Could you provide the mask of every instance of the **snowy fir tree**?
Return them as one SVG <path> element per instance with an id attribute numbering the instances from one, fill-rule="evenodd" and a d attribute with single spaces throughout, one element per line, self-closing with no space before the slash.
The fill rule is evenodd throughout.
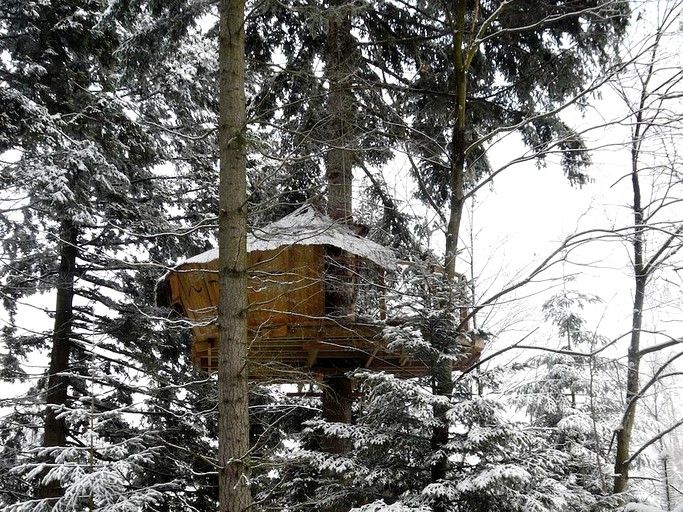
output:
<path id="1" fill-rule="evenodd" d="M 530 425 L 544 431 L 547 443 L 568 456 L 563 469 L 574 485 L 590 494 L 597 503 L 609 504 L 610 485 L 608 452 L 613 426 L 619 413 L 616 393 L 619 368 L 613 360 L 600 355 L 598 350 L 606 345 L 607 341 L 596 333 L 588 331 L 581 313 L 585 306 L 600 302 L 597 298 L 565 288 L 543 303 L 543 309 L 546 318 L 556 330 L 558 345 L 550 344 L 551 350 L 531 358 L 525 364 L 531 371 L 528 381 L 517 387 L 518 396 L 512 399 L 522 411 L 528 415 Z M 521 364 L 515 370 L 522 371 Z"/>
<path id="2" fill-rule="evenodd" d="M 2 55 L 1 123 L 0 131 L 3 246 L 2 286 L 5 310 L 10 314 L 10 325 L 4 329 L 2 378 L 10 382 L 25 381 L 28 392 L 7 402 L 2 422 L 2 505 L 7 510 L 75 510 L 86 507 L 102 510 L 130 510 L 153 506 L 182 507 L 195 501 L 211 503 L 211 493 L 198 493 L 215 467 L 201 462 L 203 455 L 212 453 L 214 421 L 207 386 L 179 387 L 189 376 L 187 336 L 163 330 L 154 319 L 154 288 L 160 272 L 182 252 L 203 248 L 202 236 L 179 236 L 206 222 L 205 211 L 191 212 L 183 208 L 196 185 L 157 168 L 163 162 L 179 160 L 183 145 L 169 135 L 168 119 L 182 120 L 181 101 L 167 94 L 171 84 L 157 83 L 158 97 L 126 77 L 118 57 L 128 32 L 103 2 L 17 2 L 1 6 Z M 37 294 L 44 294 L 51 305 L 34 307 L 33 317 L 49 316 L 52 327 L 21 325 L 22 308 L 33 303 Z M 45 374 L 25 371 L 25 363 L 43 353 L 49 362 Z M 210 199 L 196 204 L 211 205 Z"/>

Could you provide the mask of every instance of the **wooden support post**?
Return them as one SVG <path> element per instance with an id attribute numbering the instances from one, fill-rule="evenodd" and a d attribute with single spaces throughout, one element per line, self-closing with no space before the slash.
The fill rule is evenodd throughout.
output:
<path id="1" fill-rule="evenodd" d="M 352 380 L 345 376 L 335 376 L 333 377 L 327 377 L 324 382 L 322 402 L 322 411 L 324 419 L 330 422 L 347 423 L 351 423 L 352 417 L 353 391 Z M 324 450 L 330 453 L 343 453 L 347 451 L 349 445 L 348 441 L 344 440 L 326 438 L 321 441 L 321 445 Z"/>

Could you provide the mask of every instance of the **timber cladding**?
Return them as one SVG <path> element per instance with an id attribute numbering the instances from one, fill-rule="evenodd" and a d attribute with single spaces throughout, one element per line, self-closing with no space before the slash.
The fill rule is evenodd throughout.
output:
<path id="1" fill-rule="evenodd" d="M 268 251 L 251 251 L 248 258 L 249 270 L 248 299 L 249 304 L 248 327 L 253 330 L 300 323 L 305 320 L 322 318 L 325 314 L 324 254 L 322 246 L 296 245 Z M 169 286 L 170 304 L 180 306 L 181 312 L 192 321 L 194 340 L 201 340 L 217 337 L 216 321 L 218 298 L 218 259 L 205 262 L 182 264 L 165 277 Z"/>
<path id="2" fill-rule="evenodd" d="M 356 273 L 358 257 L 340 250 L 332 251 L 334 258 L 330 258 L 330 248 L 322 245 L 292 245 L 264 251 L 250 251 L 248 258 L 249 269 L 248 294 L 249 309 L 247 319 L 252 339 L 249 352 L 251 378 L 260 378 L 257 374 L 266 373 L 269 378 L 276 368 L 313 368 L 322 361 L 347 372 L 350 367 L 364 366 L 364 362 L 377 356 L 377 347 L 382 327 L 369 320 L 355 322 L 354 309 L 357 283 Z M 213 259 L 206 261 L 191 261 L 180 265 L 165 277 L 169 302 L 192 322 L 193 338 L 193 358 L 198 369 L 205 372 L 215 371 L 217 367 L 217 349 L 218 260 Z M 339 295 L 347 296 L 349 302 L 340 314 Z"/>
<path id="3" fill-rule="evenodd" d="M 341 375 L 359 368 L 387 371 L 401 377 L 414 377 L 425 373 L 429 364 L 416 358 L 389 351 L 383 334 L 386 305 L 384 298 L 384 269 L 368 260 L 338 248 L 319 244 L 293 244 L 270 250 L 251 250 L 248 257 L 248 296 L 249 308 L 247 319 L 250 336 L 248 359 L 250 380 L 292 380 L 292 371 L 327 375 Z M 217 323 L 218 285 L 218 267 L 217 252 L 204 257 L 195 257 L 181 264 L 163 278 L 160 305 L 170 305 L 191 321 L 193 333 L 192 353 L 196 369 L 210 374 L 218 369 Z M 465 369 L 477 360 L 483 347 L 483 340 L 469 338 L 464 334 L 456 341 L 467 350 L 461 360 L 454 363 L 454 369 Z"/>
<path id="4" fill-rule="evenodd" d="M 293 245 L 270 251 L 253 251 L 249 253 L 249 273 L 248 296 L 249 303 L 248 326 L 251 329 L 297 324 L 309 320 L 322 318 L 325 314 L 325 295 L 324 248 L 319 245 Z"/>

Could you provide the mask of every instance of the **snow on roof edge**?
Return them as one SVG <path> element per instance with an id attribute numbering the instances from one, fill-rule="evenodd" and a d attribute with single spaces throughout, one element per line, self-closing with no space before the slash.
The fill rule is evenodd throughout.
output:
<path id="1" fill-rule="evenodd" d="M 249 251 L 266 251 L 294 245 L 330 245 L 365 258 L 387 269 L 396 269 L 396 258 L 393 250 L 382 246 L 373 241 L 353 233 L 347 225 L 333 220 L 327 216 L 320 213 L 309 205 L 304 205 L 293 213 L 248 235 L 247 242 Z M 218 249 L 211 249 L 179 263 L 176 268 L 188 264 L 204 264 L 218 259 Z"/>

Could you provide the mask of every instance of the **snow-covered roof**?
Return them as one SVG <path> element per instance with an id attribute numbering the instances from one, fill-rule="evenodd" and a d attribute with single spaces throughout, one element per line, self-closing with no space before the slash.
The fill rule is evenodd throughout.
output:
<path id="1" fill-rule="evenodd" d="M 367 259 L 387 269 L 394 269 L 396 265 L 396 258 L 393 251 L 355 233 L 345 224 L 322 214 L 309 205 L 305 205 L 289 215 L 262 228 L 257 229 L 247 237 L 248 251 L 263 251 L 274 250 L 284 246 L 295 245 L 330 245 Z M 212 249 L 189 259 L 180 264 L 201 263 L 207 263 L 218 258 L 218 249 Z"/>

